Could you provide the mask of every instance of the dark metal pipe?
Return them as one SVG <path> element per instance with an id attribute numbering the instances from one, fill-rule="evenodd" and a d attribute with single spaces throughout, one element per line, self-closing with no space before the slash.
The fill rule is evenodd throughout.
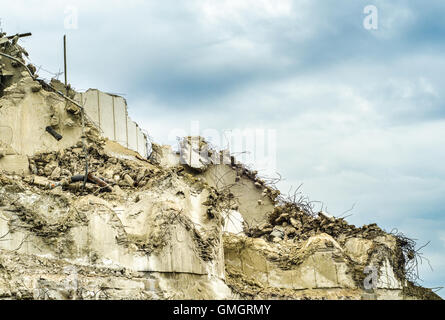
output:
<path id="1" fill-rule="evenodd" d="M 99 178 L 94 176 L 91 172 L 89 173 L 88 174 L 88 180 L 93 182 L 103 188 L 109 189 L 111 192 L 111 188 L 110 187 L 106 182 Z"/>
<path id="2" fill-rule="evenodd" d="M 67 87 L 67 64 L 66 47 L 66 36 L 65 34 L 63 38 L 64 52 L 64 75 L 65 83 L 65 87 Z"/>
<path id="3" fill-rule="evenodd" d="M 84 181 L 84 177 L 86 176 L 82 175 L 74 175 L 76 176 L 72 176 L 71 179 L 71 183 L 79 182 Z"/>
<path id="4" fill-rule="evenodd" d="M 30 32 L 27 33 L 17 34 L 16 35 L 8 36 L 7 39 L 12 39 L 16 36 L 20 37 L 19 38 L 23 37 L 27 37 L 32 35 L 32 33 Z"/>
<path id="5" fill-rule="evenodd" d="M 55 139 L 59 141 L 60 140 L 63 138 L 60 134 L 56 132 L 52 126 L 47 126 L 46 129 L 46 131 L 50 133 Z"/>
<path id="6" fill-rule="evenodd" d="M 90 172 L 90 174 L 89 172 L 86 178 L 85 175 L 75 175 L 71 177 L 71 183 L 80 182 L 87 182 L 95 184 L 108 191 L 110 191 L 112 190 L 109 184 L 107 183 L 103 180 L 95 176 Z"/>

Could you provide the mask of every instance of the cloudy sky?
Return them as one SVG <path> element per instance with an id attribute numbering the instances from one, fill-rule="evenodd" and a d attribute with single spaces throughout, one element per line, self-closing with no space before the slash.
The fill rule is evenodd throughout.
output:
<path id="1" fill-rule="evenodd" d="M 101 1 L 43 1 L 1 0 L 1 28 L 8 33 L 33 31 L 33 36 L 22 40 L 41 76 L 47 78 L 63 69 L 62 35 L 68 36 L 68 78 L 76 89 L 85 90 L 91 87 L 124 95 L 128 102 L 130 115 L 158 142 L 173 144 L 178 128 L 190 132 L 191 123 L 198 121 L 200 129 L 214 129 L 221 134 L 247 128 L 276 132 L 276 169 L 284 178 L 279 187 L 285 192 L 303 183 L 302 191 L 314 200 L 320 200 L 331 214 L 339 216 L 355 204 L 348 221 L 357 225 L 376 222 L 388 232 L 395 228 L 422 244 L 432 241 L 422 252 L 430 260 L 433 270 L 425 263 L 421 266 L 422 285 L 432 287 L 445 286 L 445 95 L 442 89 L 445 70 L 445 1 L 438 0 L 410 2 L 399 0 L 335 0 L 273 0 Z M 363 22 L 367 15 L 363 8 L 373 4 L 378 10 L 377 29 L 365 28 Z M 438 292 L 444 297 L 445 289 Z"/>

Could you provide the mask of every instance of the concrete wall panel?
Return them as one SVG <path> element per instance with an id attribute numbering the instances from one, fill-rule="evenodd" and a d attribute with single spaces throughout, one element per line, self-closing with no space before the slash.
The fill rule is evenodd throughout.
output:
<path id="1" fill-rule="evenodd" d="M 99 98 L 100 120 L 100 126 L 103 131 L 103 135 L 111 140 L 115 140 L 115 123 L 114 119 L 113 100 L 113 96 L 107 94 L 102 92 L 98 91 Z"/>
<path id="2" fill-rule="evenodd" d="M 115 125 L 115 130 L 116 136 L 114 140 L 127 148 L 127 114 L 125 100 L 121 97 L 114 97 L 114 103 Z"/>
<path id="3" fill-rule="evenodd" d="M 132 150 L 137 151 L 137 138 L 136 123 L 132 121 L 130 117 L 127 117 L 128 138 L 128 148 Z"/>
<path id="4" fill-rule="evenodd" d="M 128 117 L 127 106 L 124 98 L 102 92 L 96 89 L 90 89 L 86 92 L 81 94 L 77 94 L 75 98 L 78 102 L 83 101 L 85 105 L 85 110 L 88 118 L 94 121 L 101 129 L 104 136 L 121 144 L 121 145 L 137 152 L 144 157 L 147 155 L 147 138 L 140 128 Z"/>
<path id="5" fill-rule="evenodd" d="M 98 91 L 96 90 L 89 90 L 82 94 L 83 103 L 84 101 L 85 105 L 85 111 L 89 118 L 95 122 L 96 124 L 100 125 L 100 116 L 98 104 L 99 103 L 98 98 Z"/>
<path id="6" fill-rule="evenodd" d="M 83 93 L 76 93 L 74 97 L 74 100 L 78 102 L 80 104 L 84 103 L 83 102 Z"/>
<path id="7" fill-rule="evenodd" d="M 146 142 L 145 137 L 141 129 L 139 127 L 137 128 L 138 140 L 137 138 L 138 144 L 138 153 L 143 156 L 146 156 Z"/>
<path id="8" fill-rule="evenodd" d="M 81 134 L 81 128 L 76 126 L 66 126 L 65 121 L 70 117 L 64 112 L 65 105 L 64 101 L 55 103 L 51 109 L 47 104 L 46 95 L 29 94 L 23 99 L 17 103 L 13 104 L 8 101 L 0 109 L 0 141 L 7 150 L 7 154 L 11 155 L 16 154 L 32 156 L 36 153 L 60 150 L 76 144 Z M 44 129 L 51 124 L 51 114 L 55 111 L 59 118 L 59 124 L 56 131 L 62 135 L 64 139 L 57 141 Z"/>

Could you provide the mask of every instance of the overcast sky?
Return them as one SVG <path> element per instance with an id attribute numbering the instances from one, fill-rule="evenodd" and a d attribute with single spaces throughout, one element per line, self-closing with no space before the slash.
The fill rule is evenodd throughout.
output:
<path id="1" fill-rule="evenodd" d="M 443 90 L 445 70 L 445 1 L 435 0 L 410 2 L 398 0 L 350 1 L 307 0 L 297 1 L 284 0 L 118 1 L 44 1 L 0 0 L 3 9 L 0 14 L 1 26 L 7 33 L 32 32 L 33 36 L 20 41 L 30 53 L 30 58 L 40 69 L 39 74 L 46 78 L 63 69 L 62 36 L 68 34 L 68 78 L 76 89 L 98 88 L 104 91 L 123 94 L 128 102 L 130 115 L 158 142 L 174 144 L 170 138 L 175 129 L 189 130 L 192 121 L 198 121 L 201 129 L 217 129 L 221 134 L 230 130 L 250 128 L 276 131 L 277 171 L 286 179 L 279 184 L 283 192 L 304 182 L 303 190 L 311 199 L 323 201 L 329 213 L 338 216 L 355 204 L 348 221 L 357 225 L 376 222 L 388 232 L 394 228 L 419 241 L 419 245 L 432 241 L 423 253 L 429 258 L 434 272 L 425 264 L 421 267 L 422 285 L 432 287 L 445 286 L 445 103 Z M 363 23 L 366 5 L 374 5 L 378 10 L 378 29 L 366 29 Z M 444 298 L 445 289 L 439 292 Z"/>

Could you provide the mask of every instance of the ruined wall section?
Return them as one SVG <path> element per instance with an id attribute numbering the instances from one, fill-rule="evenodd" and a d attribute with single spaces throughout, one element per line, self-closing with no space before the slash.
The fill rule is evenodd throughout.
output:
<path id="1" fill-rule="evenodd" d="M 263 192 L 263 188 L 255 184 L 255 181 L 245 176 L 240 176 L 238 171 L 234 170 L 230 165 L 222 164 L 210 166 L 202 175 L 203 179 L 211 186 L 216 188 L 218 190 L 222 190 L 228 188 L 234 196 L 233 209 L 240 212 L 248 226 L 251 227 L 264 223 L 267 219 L 268 214 L 274 211 L 274 203 L 267 194 Z"/>
<path id="2" fill-rule="evenodd" d="M 125 147 L 138 152 L 141 156 L 146 157 L 148 152 L 147 147 L 148 139 L 139 126 L 128 116 L 126 100 L 119 96 L 102 92 L 96 89 L 90 89 L 83 93 L 78 93 L 75 98 L 80 103 L 84 105 L 87 114 L 97 125 L 102 131 L 103 136 L 120 144 Z"/>
<path id="3" fill-rule="evenodd" d="M 390 253 L 380 256 L 377 249 L 383 247 L 387 248 L 394 247 L 392 243 L 394 239 L 389 236 L 368 240 L 357 237 L 348 239 L 360 245 L 353 247 L 353 252 L 350 245 L 346 246 L 327 234 L 319 233 L 302 242 L 285 241 L 286 247 L 260 238 L 255 239 L 241 235 L 224 235 L 224 242 L 227 282 L 231 288 L 245 298 L 269 299 L 273 297 L 278 297 L 284 299 L 304 299 L 308 297 L 315 299 L 353 299 L 358 300 L 365 299 L 377 300 L 398 299 L 412 299 L 417 297 L 408 296 L 404 288 L 404 281 L 396 276 L 394 266 L 389 261 Z M 376 285 L 369 289 L 364 288 L 365 269 L 370 260 L 374 260 L 376 267 L 382 262 L 378 271 Z M 364 259 L 362 264 L 355 260 L 356 256 Z"/>
<path id="4" fill-rule="evenodd" d="M 0 99 L 0 169 L 21 174 L 28 173 L 28 157 L 40 152 L 57 151 L 64 149 L 77 143 L 81 136 L 81 128 L 76 122 L 76 118 L 65 111 L 65 101 L 54 93 L 43 90 L 40 84 L 32 79 L 27 72 L 22 72 L 20 80 L 4 89 L 3 95 Z M 47 126 L 51 126 L 63 137 L 59 142 L 45 130 Z"/>

